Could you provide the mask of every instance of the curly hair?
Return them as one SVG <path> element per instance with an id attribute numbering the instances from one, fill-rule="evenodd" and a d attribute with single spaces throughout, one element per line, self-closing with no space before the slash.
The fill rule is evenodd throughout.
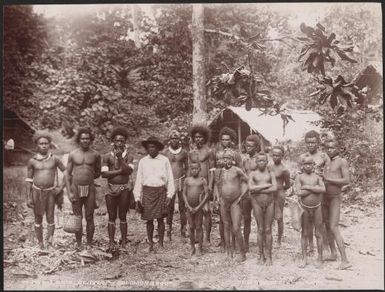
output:
<path id="1" fill-rule="evenodd" d="M 251 142 L 255 142 L 254 143 L 257 149 L 257 152 L 260 152 L 261 150 L 260 140 L 259 136 L 258 136 L 254 134 L 247 136 L 246 139 L 246 143 L 247 141 Z"/>
<path id="2" fill-rule="evenodd" d="M 80 140 L 81 134 L 89 134 L 90 136 L 90 140 L 93 141 L 95 137 L 94 136 L 94 135 L 89 127 L 81 127 L 83 128 L 79 128 L 76 134 L 75 140 L 77 144 L 78 142 L 79 144 Z"/>
<path id="3" fill-rule="evenodd" d="M 126 139 L 127 139 L 129 135 L 127 130 L 126 128 L 122 126 L 117 126 L 119 127 L 116 127 L 112 130 L 110 139 L 112 140 L 118 135 L 124 136 L 125 138 Z"/>
<path id="4" fill-rule="evenodd" d="M 218 137 L 218 138 L 220 141 L 223 135 L 228 135 L 232 141 L 236 141 L 237 137 L 237 136 L 236 132 L 232 129 L 228 127 L 223 127 L 220 131 Z"/>
<path id="5" fill-rule="evenodd" d="M 194 136 L 195 138 L 196 133 L 202 134 L 205 140 L 205 143 L 209 142 L 209 141 L 211 137 L 211 132 L 210 128 L 204 125 L 195 125 L 191 127 L 190 131 L 190 135 L 193 141 L 194 141 Z"/>
<path id="6" fill-rule="evenodd" d="M 272 145 L 272 150 L 277 149 L 281 151 L 283 155 L 285 152 L 284 147 L 280 145 L 274 145 L 273 147 Z"/>
<path id="7" fill-rule="evenodd" d="M 50 134 L 48 132 L 44 131 L 38 131 L 33 135 L 32 139 L 35 145 L 36 144 L 37 144 L 41 137 L 42 138 L 46 138 L 49 142 L 50 143 L 52 142 L 52 138 Z"/>
<path id="8" fill-rule="evenodd" d="M 309 131 L 305 134 L 305 139 L 310 138 L 317 138 L 318 141 L 320 141 L 320 135 L 317 131 L 313 130 Z"/>

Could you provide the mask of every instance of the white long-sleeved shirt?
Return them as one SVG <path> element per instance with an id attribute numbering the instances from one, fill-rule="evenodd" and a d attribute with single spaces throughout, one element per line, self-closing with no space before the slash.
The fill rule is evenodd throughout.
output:
<path id="1" fill-rule="evenodd" d="M 142 194 L 143 186 L 149 186 L 154 187 L 165 186 L 167 189 L 167 197 L 172 198 L 175 192 L 174 180 L 171 165 L 168 158 L 161 154 L 159 154 L 154 158 L 148 155 L 144 157 L 139 161 L 136 179 L 135 184 L 133 191 L 134 196 L 136 201 L 140 200 Z"/>

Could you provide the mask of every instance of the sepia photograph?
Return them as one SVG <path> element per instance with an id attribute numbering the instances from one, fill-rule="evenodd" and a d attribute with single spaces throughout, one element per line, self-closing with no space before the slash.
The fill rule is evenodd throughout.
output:
<path id="1" fill-rule="evenodd" d="M 53 1 L 48 4 L 20 4 L 13 2 L 3 4 L 3 286 L 5 290 L 367 290 L 384 290 L 383 113 L 382 4 L 378 2 L 186 3 L 130 3 L 57 4 Z"/>

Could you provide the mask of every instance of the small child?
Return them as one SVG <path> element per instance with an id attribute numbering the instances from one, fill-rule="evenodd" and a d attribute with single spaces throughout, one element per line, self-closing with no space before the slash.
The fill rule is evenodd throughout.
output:
<path id="1" fill-rule="evenodd" d="M 318 257 L 317 262 L 319 266 L 321 265 L 323 260 L 322 255 L 322 234 L 321 230 L 323 221 L 322 218 L 322 208 L 321 204 L 322 200 L 322 195 L 325 191 L 325 186 L 322 178 L 314 172 L 315 163 L 313 158 L 310 156 L 303 156 L 302 163 L 303 173 L 298 175 L 295 182 L 295 187 L 297 194 L 299 197 L 299 202 L 303 209 L 302 220 L 301 246 L 302 250 L 302 261 L 300 265 L 301 269 L 307 265 L 307 250 L 309 225 L 314 224 L 317 243 Z"/>
<path id="2" fill-rule="evenodd" d="M 257 169 L 249 173 L 249 189 L 254 216 L 256 220 L 258 229 L 257 243 L 259 248 L 259 263 L 266 262 L 268 266 L 272 265 L 272 223 L 274 215 L 274 200 L 273 195 L 277 190 L 277 186 L 275 174 L 271 169 L 267 168 L 268 160 L 267 154 L 263 152 L 256 155 L 256 161 Z"/>
<path id="3" fill-rule="evenodd" d="M 199 177 L 199 173 L 201 169 L 199 162 L 191 162 L 190 165 L 190 176 L 185 179 L 184 184 L 183 193 L 183 197 L 187 210 L 187 218 L 189 226 L 189 230 L 191 249 L 191 255 L 194 255 L 196 253 L 195 244 L 195 230 L 198 240 L 199 248 L 197 254 L 201 255 L 203 251 L 202 249 L 203 239 L 203 231 L 202 227 L 203 219 L 203 212 L 202 208 L 209 198 L 208 186 L 205 178 Z"/>
<path id="4" fill-rule="evenodd" d="M 241 231 L 242 209 L 240 203 L 242 198 L 248 191 L 247 187 L 242 193 L 242 180 L 247 184 L 248 178 L 244 172 L 239 168 L 233 165 L 233 156 L 231 152 L 225 150 L 222 157 L 223 161 L 223 168 L 215 170 L 217 178 L 215 182 L 217 186 L 219 198 L 220 211 L 224 226 L 224 231 L 225 247 L 227 254 L 226 260 L 233 257 L 233 250 L 231 247 L 230 240 L 231 228 L 240 251 L 240 255 L 239 262 L 242 262 L 246 260 L 244 241 Z"/>

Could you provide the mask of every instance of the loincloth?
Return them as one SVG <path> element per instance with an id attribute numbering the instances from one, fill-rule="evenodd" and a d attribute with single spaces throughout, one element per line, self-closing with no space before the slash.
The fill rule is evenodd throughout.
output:
<path id="1" fill-rule="evenodd" d="M 338 195 L 329 195 L 325 193 L 324 195 L 323 193 L 322 204 L 323 205 L 329 207 L 331 202 L 332 201 L 336 199 L 341 199 L 341 195 L 340 194 Z"/>
<path id="2" fill-rule="evenodd" d="M 166 217 L 168 213 L 168 209 L 166 205 L 166 201 L 167 193 L 165 186 L 157 187 L 143 186 L 143 192 L 142 201 L 143 211 L 141 217 L 142 220 L 152 220 Z"/>
<path id="3" fill-rule="evenodd" d="M 73 183 L 70 188 L 72 189 L 70 190 L 80 198 L 84 198 L 88 197 L 88 196 L 90 192 L 91 187 L 93 187 L 93 184 L 87 185 L 78 185 Z"/>
<path id="4" fill-rule="evenodd" d="M 49 196 L 56 187 L 56 186 L 44 189 L 40 188 L 33 184 L 32 187 L 32 195 L 34 206 L 34 211 L 35 215 L 40 215 L 40 216 L 44 215 L 47 205 Z"/>
<path id="5" fill-rule="evenodd" d="M 130 189 L 130 185 L 129 183 L 123 184 L 114 184 L 108 183 L 108 187 L 109 193 L 107 195 L 115 196 L 119 196 L 126 190 Z"/>

